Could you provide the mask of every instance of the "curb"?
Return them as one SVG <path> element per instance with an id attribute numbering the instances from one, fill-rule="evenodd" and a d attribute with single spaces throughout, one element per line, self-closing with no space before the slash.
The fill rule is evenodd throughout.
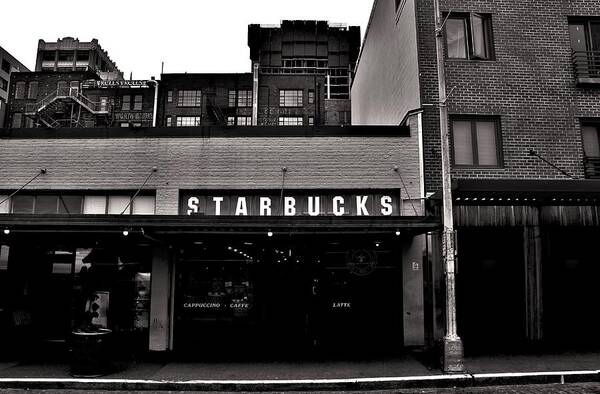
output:
<path id="1" fill-rule="evenodd" d="M 0 388 L 25 389 L 100 390 L 126 390 L 185 391 L 242 391 L 246 392 L 269 391 L 321 391 L 338 390 L 355 391 L 401 389 L 465 387 L 535 384 L 558 384 L 600 381 L 600 370 L 590 370 L 586 371 L 528 372 L 520 373 L 487 373 L 397 377 L 341 379 L 257 380 L 187 380 L 183 381 L 167 380 L 121 379 L 96 378 L 92 379 L 60 378 L 0 378 Z"/>

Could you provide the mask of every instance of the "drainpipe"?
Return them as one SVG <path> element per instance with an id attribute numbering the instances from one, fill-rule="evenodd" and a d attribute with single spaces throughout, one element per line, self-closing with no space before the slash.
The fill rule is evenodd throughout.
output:
<path id="1" fill-rule="evenodd" d="M 157 115 L 158 94 L 158 92 L 159 82 L 152 77 L 151 76 L 151 81 L 148 82 L 153 83 L 154 83 L 155 87 L 154 103 L 153 110 L 153 114 L 152 127 L 156 127 Z"/>

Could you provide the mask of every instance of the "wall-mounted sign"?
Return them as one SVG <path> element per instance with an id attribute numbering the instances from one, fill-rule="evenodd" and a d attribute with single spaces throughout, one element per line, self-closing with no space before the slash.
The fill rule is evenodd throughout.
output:
<path id="1" fill-rule="evenodd" d="M 114 115 L 114 120 L 117 121 L 135 121 L 152 120 L 152 113 L 148 112 L 115 112 Z"/>
<path id="2" fill-rule="evenodd" d="M 180 215 L 235 216 L 399 216 L 400 206 L 399 191 L 389 190 L 381 193 L 365 192 L 358 192 L 349 194 L 344 192 L 336 193 L 285 191 L 283 198 L 274 191 L 267 191 L 260 195 L 255 192 L 243 193 L 221 192 L 201 193 L 181 192 Z"/>
<path id="3" fill-rule="evenodd" d="M 97 88 L 149 88 L 152 83 L 152 81 L 149 86 L 149 80 L 87 80 L 82 83 L 82 87 L 90 89 Z"/>
<path id="4" fill-rule="evenodd" d="M 351 250 L 347 253 L 346 258 L 346 263 L 349 270 L 352 274 L 360 276 L 364 276 L 369 274 L 375 270 L 377 263 L 376 252 L 364 249 L 360 249 L 358 250 Z"/>

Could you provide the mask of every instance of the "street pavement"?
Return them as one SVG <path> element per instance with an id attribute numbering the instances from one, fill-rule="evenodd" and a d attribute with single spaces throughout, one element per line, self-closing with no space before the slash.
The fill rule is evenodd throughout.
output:
<path id="1" fill-rule="evenodd" d="M 361 391 L 361 393 L 378 394 L 486 394 L 490 393 L 497 394 L 600 394 L 600 382 L 594 383 L 563 384 L 537 385 L 498 386 L 480 387 L 471 388 L 423 389 L 385 390 L 367 391 L 369 392 Z M 225 394 L 225 392 L 171 391 L 115 391 L 93 390 L 85 390 L 84 394 L 102 394 L 106 393 L 115 394 L 151 394 L 155 393 L 160 394 Z M 0 389 L 0 394 L 82 394 L 81 390 L 40 390 Z M 321 391 L 317 392 L 294 391 L 293 394 L 328 394 L 359 393 L 356 391 Z M 268 394 L 283 394 L 285 392 L 268 392 Z M 258 394 L 267 394 L 266 392 L 251 392 Z"/>

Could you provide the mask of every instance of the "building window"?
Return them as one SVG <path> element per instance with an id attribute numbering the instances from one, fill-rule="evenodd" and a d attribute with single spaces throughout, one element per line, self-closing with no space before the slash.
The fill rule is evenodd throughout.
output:
<path id="1" fill-rule="evenodd" d="M 21 128 L 22 126 L 22 113 L 15 112 L 13 115 L 12 124 L 12 128 Z"/>
<path id="2" fill-rule="evenodd" d="M 451 122 L 452 126 L 453 156 L 455 166 L 501 167 L 501 153 L 499 126 L 499 120 L 491 118 L 470 118 L 454 117 Z"/>
<path id="3" fill-rule="evenodd" d="M 71 62 L 74 61 L 74 51 L 59 51 L 58 54 L 58 61 L 67 61 Z"/>
<path id="4" fill-rule="evenodd" d="M 167 94 L 167 102 L 171 103 L 173 100 L 173 91 L 171 90 L 169 90 Z"/>
<path id="5" fill-rule="evenodd" d="M 1 77 L 0 78 L 0 89 L 4 91 L 7 91 L 8 87 L 8 81 Z"/>
<path id="6" fill-rule="evenodd" d="M 251 126 L 252 124 L 252 118 L 249 116 L 238 116 L 237 119 L 237 125 L 242 126 Z"/>
<path id="7" fill-rule="evenodd" d="M 315 100 L 315 91 L 313 90 L 308 90 L 308 104 L 314 104 Z"/>
<path id="8" fill-rule="evenodd" d="M 178 92 L 178 100 L 177 107 L 201 107 L 201 90 L 183 90 Z"/>
<path id="9" fill-rule="evenodd" d="M 229 90 L 228 99 L 228 107 L 252 107 L 252 90 Z"/>
<path id="10" fill-rule="evenodd" d="M 250 90 L 238 90 L 237 92 L 238 96 L 237 101 L 237 106 L 240 107 L 251 107 L 252 105 L 252 91 Z"/>
<path id="11" fill-rule="evenodd" d="M 11 72 L 11 66 L 9 62 L 5 59 L 2 60 L 1 68 L 4 72 L 9 73 Z"/>
<path id="12" fill-rule="evenodd" d="M 144 95 L 135 95 L 134 98 L 134 107 L 133 109 L 138 111 L 141 110 L 142 110 L 143 96 Z"/>
<path id="13" fill-rule="evenodd" d="M 280 95 L 280 107 L 303 107 L 303 90 L 283 90 L 283 89 L 279 91 Z"/>
<path id="14" fill-rule="evenodd" d="M 15 99 L 24 99 L 25 97 L 25 83 L 24 81 L 20 81 L 15 83 Z"/>
<path id="15" fill-rule="evenodd" d="M 236 101 L 237 103 L 236 96 L 236 91 L 234 90 L 229 90 L 228 95 L 228 106 L 231 107 L 236 107 Z"/>
<path id="16" fill-rule="evenodd" d="M 124 111 L 129 111 L 131 108 L 131 96 L 127 95 L 123 95 L 125 96 L 122 96 L 122 105 L 121 109 Z"/>
<path id="17" fill-rule="evenodd" d="M 167 116 L 166 119 L 166 127 L 172 127 L 172 116 Z"/>
<path id="18" fill-rule="evenodd" d="M 492 58 L 491 21 L 491 17 L 487 15 L 472 13 L 469 15 L 459 15 L 451 14 L 446 23 L 446 34 L 447 54 L 448 58 L 467 59 L 483 59 L 488 60 Z"/>
<path id="19" fill-rule="evenodd" d="M 107 111 L 108 109 L 108 97 L 104 96 L 100 97 L 99 98 L 99 110 L 102 111 Z"/>
<path id="20" fill-rule="evenodd" d="M 302 126 L 303 124 L 303 119 L 302 117 L 290 116 L 280 116 L 278 120 L 278 125 L 281 126 Z"/>
<path id="21" fill-rule="evenodd" d="M 130 127 L 130 123 L 128 122 L 120 122 L 119 125 L 119 127 L 124 128 L 126 128 Z"/>
<path id="22" fill-rule="evenodd" d="M 350 124 L 351 122 L 351 112 L 349 111 L 338 111 L 338 114 L 339 124 L 343 125 Z"/>
<path id="23" fill-rule="evenodd" d="M 33 81 L 29 83 L 27 97 L 29 99 L 36 99 L 38 94 L 38 83 L 37 81 Z"/>
<path id="24" fill-rule="evenodd" d="M 197 116 L 177 116 L 177 126 L 180 127 L 200 126 L 201 117 Z"/>
<path id="25" fill-rule="evenodd" d="M 313 126 L 314 124 L 314 116 L 309 116 L 308 119 L 308 124 L 309 126 Z"/>
<path id="26" fill-rule="evenodd" d="M 89 61 L 90 56 L 89 51 L 78 51 L 77 54 L 77 61 L 82 61 L 80 62 Z"/>
<path id="27" fill-rule="evenodd" d="M 596 125 L 582 125 L 582 137 L 583 141 L 584 153 L 586 157 L 600 158 L 600 148 L 599 127 Z"/>
<path id="28" fill-rule="evenodd" d="M 589 20 L 579 18 L 569 21 L 569 29 L 573 61 L 577 78 L 596 78 L 600 77 L 600 57 L 597 50 L 600 50 L 600 19 Z"/>
<path id="29" fill-rule="evenodd" d="M 232 126 L 235 125 L 235 116 L 228 116 L 227 119 L 227 124 L 228 126 Z"/>

